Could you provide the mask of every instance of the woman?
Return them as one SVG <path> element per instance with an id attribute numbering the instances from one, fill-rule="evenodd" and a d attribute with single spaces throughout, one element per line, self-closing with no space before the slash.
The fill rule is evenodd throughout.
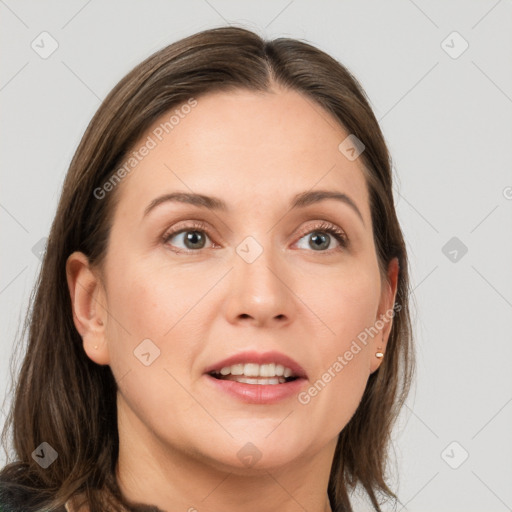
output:
<path id="1" fill-rule="evenodd" d="M 201 32 L 163 48 L 131 71 L 108 95 L 89 125 L 71 163 L 49 239 L 27 326 L 29 342 L 4 435 L 12 431 L 16 460 L 0 472 L 2 510 L 45 511 L 166 510 L 351 511 L 350 494 L 359 483 L 365 489 L 376 511 L 381 510 L 379 497 L 397 499 L 385 480 L 390 431 L 409 389 L 413 368 L 406 248 L 394 208 L 390 158 L 381 131 L 360 85 L 342 65 L 310 44 L 290 39 L 265 40 L 243 28 L 226 27 Z"/>

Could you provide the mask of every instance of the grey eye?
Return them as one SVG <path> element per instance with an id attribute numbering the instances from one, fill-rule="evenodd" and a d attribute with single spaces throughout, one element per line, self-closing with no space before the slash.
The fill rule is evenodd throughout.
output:
<path id="1" fill-rule="evenodd" d="M 196 250 L 204 248 L 206 242 L 207 236 L 204 232 L 196 230 L 184 230 L 178 233 L 170 234 L 166 239 L 166 243 L 170 243 L 173 238 L 181 237 L 182 239 L 181 243 L 183 243 L 185 247 L 180 247 L 189 250 Z M 172 245 L 176 245 L 174 242 Z"/>

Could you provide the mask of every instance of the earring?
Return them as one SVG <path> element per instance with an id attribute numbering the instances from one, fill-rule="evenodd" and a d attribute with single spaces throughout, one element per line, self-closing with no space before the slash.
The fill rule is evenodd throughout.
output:
<path id="1" fill-rule="evenodd" d="M 376 352 L 375 356 L 380 359 L 383 358 L 384 354 L 381 350 L 382 350 L 381 347 L 379 347 L 377 352 Z"/>

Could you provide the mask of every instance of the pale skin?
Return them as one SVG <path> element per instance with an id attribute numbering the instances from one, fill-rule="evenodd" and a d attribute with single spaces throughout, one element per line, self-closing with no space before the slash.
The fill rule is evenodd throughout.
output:
<path id="1" fill-rule="evenodd" d="M 357 409 L 369 377 L 382 362 L 374 353 L 385 350 L 392 323 L 391 319 L 306 406 L 294 396 L 275 404 L 246 404 L 206 384 L 205 367 L 243 350 L 282 352 L 297 361 L 307 372 L 306 391 L 348 348 L 360 332 L 376 323 L 395 303 L 398 269 L 396 258 L 387 268 L 389 283 L 380 275 L 373 238 L 370 206 L 361 160 L 349 161 L 337 148 L 349 134 L 322 108 L 300 94 L 277 87 L 270 94 L 244 91 L 214 93 L 198 98 L 197 106 L 118 184 L 119 203 L 115 211 L 104 268 L 91 268 L 84 254 L 76 252 L 68 257 L 67 272 L 75 324 L 88 357 L 98 365 L 109 365 L 118 383 L 119 457 L 116 473 L 121 490 L 130 501 L 154 504 L 163 510 L 231 511 L 260 512 L 330 512 L 327 487 L 337 437 Z M 164 202 L 144 216 L 145 209 L 157 196 L 178 191 L 214 196 L 227 202 L 229 211 L 214 211 L 180 202 Z M 318 189 L 344 193 L 354 201 L 363 219 L 347 203 L 329 199 L 290 211 L 289 203 L 295 194 Z M 190 248 L 182 233 L 165 241 L 161 238 L 174 227 L 195 231 L 192 220 L 205 222 L 204 248 Z M 326 232 L 325 248 L 315 250 L 311 241 L 321 220 L 340 228 L 350 240 L 347 248 Z M 160 349 L 160 356 L 147 367 L 134 356 L 134 349 L 147 338 Z M 249 264 L 235 250 L 247 236 L 252 236 L 264 250 L 256 260 Z M 236 453 L 250 441 L 262 456 L 254 466 L 246 467 Z M 144 143 L 159 119 L 134 149 Z"/>

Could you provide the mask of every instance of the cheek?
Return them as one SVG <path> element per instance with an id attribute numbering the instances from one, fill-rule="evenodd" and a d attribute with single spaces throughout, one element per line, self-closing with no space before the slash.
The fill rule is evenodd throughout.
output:
<path id="1" fill-rule="evenodd" d="M 142 354 L 150 353 L 149 359 L 155 361 L 149 368 L 153 368 L 161 355 L 160 351 L 162 333 L 170 327 L 170 320 L 166 320 L 166 312 L 173 309 L 169 306 L 173 302 L 172 289 L 164 293 L 165 288 L 157 283 L 155 273 L 143 271 L 140 264 L 129 258 L 115 259 L 115 264 L 110 264 L 107 268 L 108 309 L 109 315 L 107 337 L 111 367 L 116 378 L 121 377 L 128 372 L 139 372 L 143 363 L 137 356 L 139 347 Z M 149 356 L 143 356 L 146 361 Z"/>
<path id="2" fill-rule="evenodd" d="M 380 297 L 380 281 L 378 270 L 373 265 L 353 262 L 353 264 L 344 266 L 336 273 L 323 280 L 323 286 L 318 288 L 313 297 L 318 316 L 323 319 L 326 325 L 330 328 L 329 345 L 332 351 L 340 352 L 348 349 L 352 340 L 356 338 L 375 323 Z"/>
<path id="3" fill-rule="evenodd" d="M 135 259 L 122 267 L 118 266 L 109 273 L 109 306 L 112 313 L 126 327 L 125 334 L 128 330 L 131 336 L 153 337 L 159 341 L 171 331 L 193 306 L 197 302 L 199 290 L 205 287 L 199 286 L 198 273 L 186 272 L 177 272 L 164 266 L 149 262 L 140 262 Z"/>
<path id="4" fill-rule="evenodd" d="M 217 277 L 213 276 L 209 279 L 192 268 L 177 271 L 164 262 L 152 260 L 144 261 L 133 258 L 108 269 L 108 296 L 109 324 L 108 339 L 112 370 L 116 376 L 122 376 L 131 370 L 132 379 L 143 369 L 137 355 L 150 353 L 149 359 L 154 361 L 149 368 L 161 371 L 168 369 L 179 378 L 192 364 L 198 347 L 195 342 L 198 324 L 194 309 L 198 302 Z M 147 388 L 151 381 L 144 381 L 140 384 Z"/>
<path id="5" fill-rule="evenodd" d="M 196 349 L 192 343 L 183 343 L 184 339 L 192 339 L 191 315 L 185 315 L 197 301 L 196 293 L 184 294 L 184 290 L 197 290 L 187 279 L 160 267 L 139 262 L 134 260 L 110 269 L 108 277 L 109 294 L 108 299 L 109 321 L 107 338 L 108 342 L 111 368 L 123 399 L 140 419 L 162 417 L 162 421 L 171 421 L 177 402 L 183 410 L 192 407 L 193 403 L 180 384 L 186 382 L 188 369 L 192 363 Z"/>
<path id="6" fill-rule="evenodd" d="M 334 429 L 348 421 L 355 411 L 364 391 L 369 375 L 373 346 L 369 343 L 376 334 L 372 328 L 375 324 L 380 292 L 380 283 L 378 275 L 371 266 L 364 267 L 355 265 L 348 271 L 342 271 L 325 283 L 320 292 L 316 291 L 313 297 L 309 291 L 310 304 L 315 304 L 317 314 L 329 329 L 317 342 L 318 371 L 312 380 L 310 389 L 305 393 L 303 402 L 314 401 L 318 407 L 327 409 L 332 408 L 333 413 L 330 420 Z"/>
<path id="7" fill-rule="evenodd" d="M 347 397 L 358 395 L 358 390 L 362 393 L 369 374 L 370 360 L 372 352 L 371 338 L 377 334 L 372 328 L 375 322 L 375 315 L 377 307 L 375 292 L 370 285 L 365 286 L 361 280 L 356 288 L 334 287 L 331 291 L 332 295 L 324 295 L 324 317 L 326 324 L 330 326 L 331 334 L 323 339 L 320 351 L 320 373 L 316 377 L 325 382 L 334 382 L 333 389 L 343 389 L 343 395 Z M 348 388 L 351 392 L 347 393 Z"/>

